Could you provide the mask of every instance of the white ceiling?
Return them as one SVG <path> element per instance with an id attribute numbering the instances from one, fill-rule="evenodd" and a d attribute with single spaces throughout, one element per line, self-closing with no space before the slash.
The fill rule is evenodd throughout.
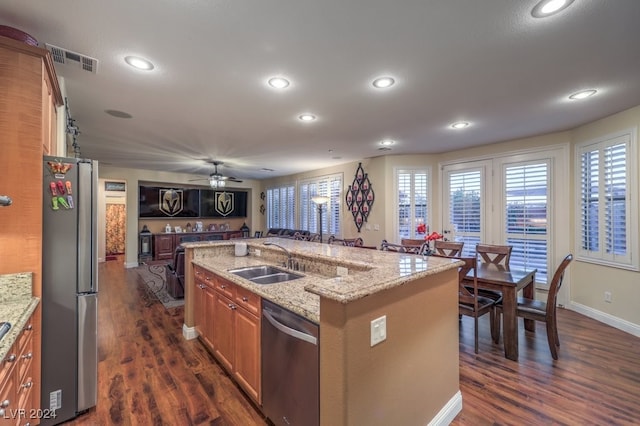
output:
<path id="1" fill-rule="evenodd" d="M 640 104 L 640 0 L 575 0 L 569 8 L 546 19 L 532 18 L 531 11 L 538 0 L 324 0 L 320 1 L 236 0 L 1 0 L 0 24 L 13 26 L 34 36 L 43 47 L 45 42 L 98 59 L 96 75 L 68 66 L 56 66 L 66 85 L 70 111 L 81 132 L 78 139 L 82 156 L 119 166 L 207 174 L 213 170 L 204 159 L 224 160 L 221 172 L 241 178 L 269 178 L 387 154 L 434 153 L 569 129 Z M 136 71 L 122 60 L 127 55 L 143 56 L 156 64 L 153 71 Z M 379 75 L 392 75 L 398 83 L 387 90 L 374 90 L 369 83 Z M 289 88 L 278 91 L 265 85 L 268 78 L 277 74 L 291 79 Z M 597 95 L 583 101 L 568 101 L 567 95 L 589 87 L 599 90 Z M 464 130 L 453 131 L 448 125 L 460 119 L 473 123 Z M 303 124 L 296 117 L 305 111 L 317 115 L 317 121 Z M 388 137 L 397 141 L 390 151 L 380 151 L 379 141 Z M 106 109 L 130 113 L 133 119 L 121 119 L 105 114 Z"/>

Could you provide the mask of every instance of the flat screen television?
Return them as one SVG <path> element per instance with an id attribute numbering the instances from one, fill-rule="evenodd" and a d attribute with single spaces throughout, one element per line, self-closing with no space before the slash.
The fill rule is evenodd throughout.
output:
<path id="1" fill-rule="evenodd" d="M 196 189 L 162 187 L 150 186 L 139 186 L 139 217 L 150 218 L 166 218 L 199 217 L 200 197 L 200 190 Z"/>
<path id="2" fill-rule="evenodd" d="M 215 190 L 203 190 L 200 190 L 200 216 L 204 218 L 224 218 L 247 217 L 247 191 Z"/>

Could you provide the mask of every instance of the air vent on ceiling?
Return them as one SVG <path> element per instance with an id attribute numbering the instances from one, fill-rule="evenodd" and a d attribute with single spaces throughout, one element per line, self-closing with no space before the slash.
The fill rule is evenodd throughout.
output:
<path id="1" fill-rule="evenodd" d="M 81 69 L 95 74 L 97 72 L 98 60 L 85 55 L 52 45 L 48 44 L 45 44 L 46 48 L 51 54 L 54 63 L 64 65 L 75 66 Z"/>

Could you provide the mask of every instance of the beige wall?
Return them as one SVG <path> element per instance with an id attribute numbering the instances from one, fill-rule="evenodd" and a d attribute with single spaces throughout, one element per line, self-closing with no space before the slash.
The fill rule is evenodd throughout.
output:
<path id="1" fill-rule="evenodd" d="M 321 425 L 427 425 L 459 390 L 459 367 L 457 273 L 455 268 L 346 304 L 322 298 L 320 306 L 321 332 L 320 358 L 321 380 L 320 389 Z M 387 340 L 370 347 L 370 322 L 386 314 Z"/>
<path id="2" fill-rule="evenodd" d="M 618 319 L 628 322 L 626 330 L 640 336 L 640 272 L 636 272 L 581 262 L 574 262 L 572 269 L 571 299 L 574 309 L 608 322 L 614 322 Z M 572 133 L 572 140 L 574 144 L 588 141 L 633 127 L 637 129 L 640 127 L 640 106 L 633 108 L 575 129 Z M 604 302 L 604 291 L 612 291 L 612 303 Z M 629 219 L 637 224 L 639 219 L 637 215 Z M 640 194 L 636 192 L 630 196 L 637 198 Z M 636 146 L 636 156 L 640 152 Z M 640 253 L 631 253 L 637 257 Z M 572 217 L 576 214 L 572 209 Z M 636 240 L 640 236 L 635 234 Z"/>
<path id="3" fill-rule="evenodd" d="M 367 230 L 366 225 L 358 235 L 349 212 L 343 209 L 343 238 L 362 236 L 366 244 L 378 245 L 382 239 L 394 240 L 394 216 L 395 202 L 394 173 L 397 168 L 408 167 L 431 167 L 431 200 L 438 205 L 441 201 L 439 169 L 441 165 L 463 159 L 468 160 L 489 159 L 511 153 L 566 146 L 570 147 L 567 160 L 569 171 L 563 166 L 561 171 L 565 177 L 560 179 L 564 196 L 558 202 L 561 207 L 562 213 L 556 232 L 562 233 L 554 258 L 562 259 L 567 251 L 575 253 L 575 194 L 573 174 L 576 144 L 633 127 L 640 128 L 640 105 L 633 108 L 572 130 L 486 145 L 469 149 L 433 155 L 391 155 L 362 160 L 362 164 L 370 179 L 375 192 L 376 199 L 369 217 L 369 224 L 380 224 L 380 231 Z M 565 280 L 564 290 L 568 307 L 632 333 L 640 336 L 640 273 L 631 271 L 574 261 Z M 295 183 L 302 179 L 340 172 L 344 174 L 344 188 L 352 181 L 358 162 L 338 166 L 280 178 L 262 181 L 262 190 L 283 183 Z M 431 210 L 432 229 L 442 229 L 442 212 L 438 207 Z M 604 302 L 604 291 L 612 292 L 612 303 Z M 637 215 L 631 220 L 638 221 Z"/>
<path id="4" fill-rule="evenodd" d="M 139 182 L 155 182 L 165 184 L 174 184 L 194 185 L 188 180 L 203 177 L 189 174 L 183 174 L 167 172 L 121 168 L 105 165 L 99 165 L 99 178 L 127 182 L 127 204 L 126 254 L 125 263 L 126 267 L 134 267 L 138 265 L 138 234 L 139 230 L 138 209 L 138 188 Z M 262 229 L 262 215 L 259 211 L 260 201 L 260 195 L 259 182 L 251 180 L 245 180 L 241 183 L 228 189 L 249 189 L 248 216 L 246 222 L 252 231 Z M 159 226 L 163 226 L 167 223 L 174 225 L 184 226 L 189 220 L 185 219 L 168 219 L 154 219 Z M 235 219 L 232 224 L 239 223 L 238 230 L 244 220 Z M 99 200 L 100 203 L 104 204 L 104 200 Z M 195 220 L 190 220 L 192 226 Z M 104 246 L 104 241 L 98 243 Z"/>

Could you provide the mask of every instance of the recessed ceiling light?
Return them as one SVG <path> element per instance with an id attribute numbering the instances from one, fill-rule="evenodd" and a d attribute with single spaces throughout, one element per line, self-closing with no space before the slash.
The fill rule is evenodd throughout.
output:
<path id="1" fill-rule="evenodd" d="M 316 118 L 316 116 L 311 114 L 302 114 L 298 117 L 299 119 L 300 120 L 306 122 L 314 121 Z"/>
<path id="2" fill-rule="evenodd" d="M 280 77 L 274 77 L 268 80 L 268 84 L 272 87 L 278 89 L 282 89 L 287 87 L 291 84 L 290 83 L 287 79 Z"/>
<path id="3" fill-rule="evenodd" d="M 576 100 L 581 100 L 589 97 L 597 93 L 597 90 L 591 89 L 587 90 L 585 90 L 577 92 L 569 96 L 569 99 Z"/>
<path id="4" fill-rule="evenodd" d="M 379 143 L 383 146 L 390 146 L 395 144 L 395 141 L 390 139 L 385 139 L 387 140 L 383 140 Z"/>
<path id="5" fill-rule="evenodd" d="M 376 88 L 387 88 L 391 86 L 395 83 L 395 80 L 391 77 L 386 76 L 384 77 L 380 77 L 375 79 L 372 83 L 372 85 Z"/>
<path id="6" fill-rule="evenodd" d="M 450 127 L 454 129 L 462 129 L 467 127 L 470 126 L 470 122 L 460 121 L 451 124 Z"/>
<path id="7" fill-rule="evenodd" d="M 132 115 L 123 111 L 115 110 L 105 110 L 106 113 L 114 117 L 119 118 L 128 119 L 132 118 Z"/>
<path id="8" fill-rule="evenodd" d="M 145 59 L 138 57 L 132 56 L 128 56 L 124 58 L 125 62 L 131 66 L 137 69 L 144 70 L 150 70 L 154 69 L 154 64 L 149 61 Z"/>
<path id="9" fill-rule="evenodd" d="M 548 17 L 561 11 L 568 7 L 575 0 L 542 0 L 533 8 L 531 13 L 533 17 L 540 18 Z"/>

